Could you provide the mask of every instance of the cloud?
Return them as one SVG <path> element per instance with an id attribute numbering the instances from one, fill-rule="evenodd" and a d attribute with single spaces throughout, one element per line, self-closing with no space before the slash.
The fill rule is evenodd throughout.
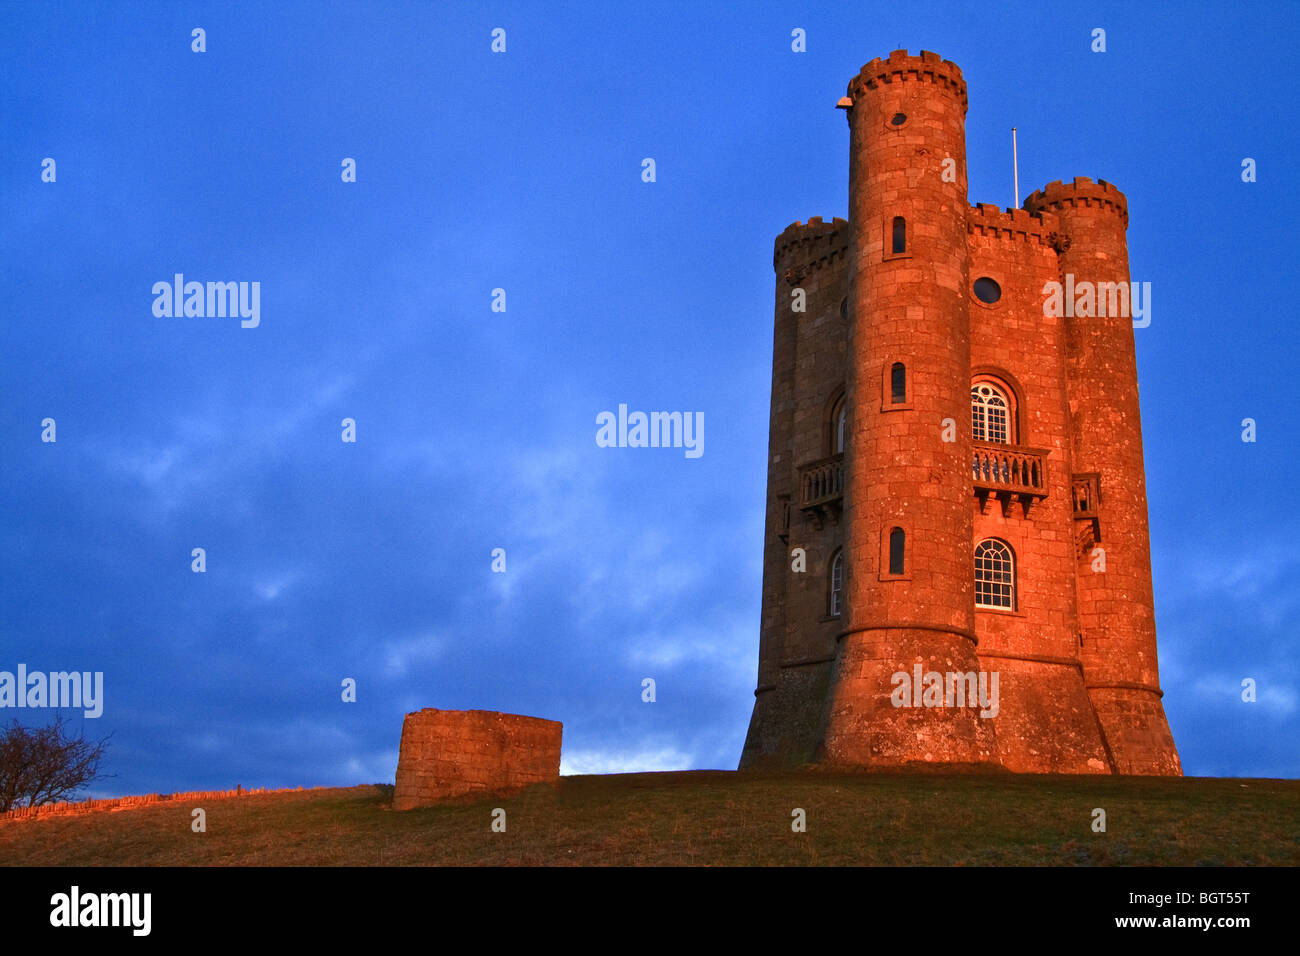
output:
<path id="1" fill-rule="evenodd" d="M 286 589 L 298 581 L 301 577 L 300 572 L 293 571 L 256 581 L 253 586 L 254 590 L 262 600 L 267 602 L 274 601 Z"/>
<path id="2" fill-rule="evenodd" d="M 704 669 L 742 688 L 752 681 L 755 663 L 751 652 L 756 652 L 757 628 L 745 615 L 734 615 L 731 622 L 720 627 L 694 623 L 671 629 L 641 632 L 627 641 L 626 661 L 634 668 L 661 668 L 669 670 L 695 664 L 694 670 Z"/>
<path id="3" fill-rule="evenodd" d="M 1271 596 L 1288 597 L 1294 594 L 1287 583 L 1293 581 L 1300 564 L 1300 551 L 1289 543 L 1242 539 L 1243 546 L 1250 549 L 1249 553 L 1231 555 L 1219 549 L 1191 555 L 1175 563 L 1184 565 L 1174 580 L 1175 588 L 1180 579 L 1186 583 L 1181 593 L 1205 599 L 1209 594 L 1235 601 L 1254 601 Z"/>
<path id="4" fill-rule="evenodd" d="M 562 753 L 560 775 L 625 773 L 663 771 L 689 769 L 694 763 L 694 756 L 683 752 L 671 746 L 654 749 L 588 749 Z"/>
<path id="5" fill-rule="evenodd" d="M 326 779 L 380 783 L 393 782 L 399 755 L 397 749 L 393 748 L 373 753 L 345 758 L 332 767 L 325 768 L 323 775 Z"/>
<path id="6" fill-rule="evenodd" d="M 157 432 L 168 436 L 167 441 L 140 440 L 87 440 L 88 447 L 101 468 L 111 475 L 120 475 L 144 490 L 153 509 L 164 517 L 198 497 L 207 496 L 272 460 L 288 437 L 325 410 L 335 405 L 355 385 L 355 374 L 327 376 L 320 372 L 304 371 L 303 377 L 318 384 L 303 387 L 306 397 L 278 410 L 272 397 L 252 407 L 233 408 L 212 398 L 204 408 L 190 407 L 178 410 L 155 426 Z"/>
<path id="7" fill-rule="evenodd" d="M 430 663 L 438 659 L 444 651 L 444 641 L 436 635 L 429 633 L 423 633 L 407 637 L 389 640 L 380 645 L 386 675 L 392 678 L 404 678 L 412 666 Z"/>
<path id="8" fill-rule="evenodd" d="M 1297 710 L 1297 693 L 1291 686 L 1258 674 L 1228 675 L 1220 673 L 1203 676 L 1184 686 L 1207 706 L 1217 705 L 1230 706 L 1235 705 L 1254 706 L 1281 717 L 1289 716 Z M 1252 676 L 1256 682 L 1256 704 L 1245 704 L 1241 698 L 1243 691 L 1242 680 Z"/>
<path id="9" fill-rule="evenodd" d="M 324 380 L 314 388 L 308 388 L 309 398 L 295 404 L 273 421 L 262 437 L 269 442 L 277 442 L 296 432 L 306 422 L 330 407 L 336 406 L 340 399 L 355 385 L 356 377 L 352 372 Z"/>

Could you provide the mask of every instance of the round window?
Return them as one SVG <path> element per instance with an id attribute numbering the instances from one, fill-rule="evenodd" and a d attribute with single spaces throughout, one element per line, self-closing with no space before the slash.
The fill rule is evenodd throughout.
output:
<path id="1" fill-rule="evenodd" d="M 988 277 L 981 277 L 974 281 L 973 288 L 975 296 L 982 302 L 986 304 L 994 304 L 1000 300 L 1002 292 L 997 282 Z"/>
<path id="2" fill-rule="evenodd" d="M 894 114 L 890 121 L 891 125 L 896 127 L 901 126 L 906 122 L 907 118 L 906 114 L 899 112 Z"/>

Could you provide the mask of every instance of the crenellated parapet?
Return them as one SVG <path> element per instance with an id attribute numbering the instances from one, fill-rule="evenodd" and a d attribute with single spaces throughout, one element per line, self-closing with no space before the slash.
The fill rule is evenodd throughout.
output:
<path id="1" fill-rule="evenodd" d="M 994 204 L 980 203 L 968 208 L 967 227 L 969 234 L 1010 241 L 1030 242 L 1054 247 L 1059 229 L 1059 223 L 1054 213 L 1032 213 L 1024 209 L 1001 209 Z"/>
<path id="2" fill-rule="evenodd" d="M 1126 227 L 1128 222 L 1128 210 L 1126 196 L 1112 184 L 1103 180 L 1094 181 L 1087 177 L 1076 177 L 1070 185 L 1055 181 L 1030 195 L 1025 202 L 1025 210 L 1031 213 L 1089 210 L 1106 211 L 1119 216 Z"/>
<path id="3" fill-rule="evenodd" d="M 1127 244 L 1128 200 L 1113 184 L 1084 177 L 1046 184 L 1016 209 L 970 203 L 966 144 L 967 86 L 959 67 L 933 53 L 898 50 L 863 65 L 837 103 L 848 124 L 848 203 L 845 218 L 792 223 L 777 238 L 762 614 L 754 710 L 740 766 L 963 767 L 1060 774 L 1177 774 L 1182 771 L 1160 697 L 1134 330 L 1150 311 L 1150 284 L 1131 282 Z M 792 575 L 792 547 L 797 544 L 809 562 Z M 975 706 L 984 680 L 995 698 Z"/>
<path id="4" fill-rule="evenodd" d="M 823 221 L 821 216 L 809 218 L 807 223 L 796 222 L 787 227 L 775 240 L 773 266 L 778 275 L 784 275 L 792 285 L 798 283 L 809 273 L 819 268 L 832 265 L 837 257 L 847 257 L 849 244 L 848 222 L 842 218 L 836 217 L 829 223 Z"/>
<path id="5" fill-rule="evenodd" d="M 964 112 L 968 104 L 966 84 L 959 67 L 951 61 L 943 59 L 937 54 L 929 51 L 923 51 L 918 55 L 911 55 L 905 50 L 894 50 L 887 59 L 876 58 L 865 64 L 848 85 L 848 97 L 852 100 L 866 90 L 873 90 L 884 84 L 903 83 L 929 83 L 949 91 L 958 98 Z"/>

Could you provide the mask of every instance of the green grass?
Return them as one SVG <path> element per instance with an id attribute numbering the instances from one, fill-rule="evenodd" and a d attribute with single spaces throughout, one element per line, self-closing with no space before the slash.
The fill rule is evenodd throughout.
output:
<path id="1" fill-rule="evenodd" d="M 506 797 L 458 802 L 400 813 L 387 809 L 388 788 L 325 789 L 152 807 L 0 825 L 0 864 L 19 865 L 750 865 L 1300 865 L 1300 781 L 1242 779 L 1026 776 L 969 774 L 694 771 L 573 777 Z M 191 810 L 198 805 L 207 810 L 207 833 L 191 832 Z M 491 832 L 491 810 L 507 809 L 507 832 Z M 791 832 L 791 810 L 806 810 L 807 833 Z M 1090 829 L 1095 806 L 1106 809 L 1107 833 Z"/>

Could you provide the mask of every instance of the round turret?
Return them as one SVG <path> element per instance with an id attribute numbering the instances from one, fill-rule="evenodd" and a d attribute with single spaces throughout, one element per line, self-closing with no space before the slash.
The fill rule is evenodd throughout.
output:
<path id="1" fill-rule="evenodd" d="M 1082 645 L 1080 652 L 1088 691 L 1120 773 L 1180 773 L 1180 765 L 1160 700 L 1145 475 L 1138 393 L 1134 329 L 1137 308 L 1150 309 L 1148 288 L 1131 282 L 1126 237 L 1128 210 L 1126 196 L 1110 183 L 1079 177 L 1070 184 L 1052 182 L 1026 199 L 1026 210 L 1055 214 L 1059 224 L 1060 308 L 1066 328 L 1066 373 L 1071 403 L 1074 472 L 1100 476 L 1095 510 L 1100 539 L 1080 560 L 1078 568 L 1079 617 Z"/>
<path id="2" fill-rule="evenodd" d="M 940 721 L 922 710 L 892 706 L 892 676 L 921 664 L 925 671 L 977 671 L 974 628 L 969 411 L 970 345 L 966 295 L 969 283 L 964 120 L 968 99 L 959 68 L 934 54 L 896 51 L 886 60 L 871 60 L 849 84 L 851 316 L 847 381 L 849 418 L 845 496 L 847 570 L 845 619 L 825 741 L 826 754 L 833 762 L 886 765 L 915 759 L 919 742 L 932 761 L 974 763 L 996 759 L 992 731 L 970 710 Z"/>

